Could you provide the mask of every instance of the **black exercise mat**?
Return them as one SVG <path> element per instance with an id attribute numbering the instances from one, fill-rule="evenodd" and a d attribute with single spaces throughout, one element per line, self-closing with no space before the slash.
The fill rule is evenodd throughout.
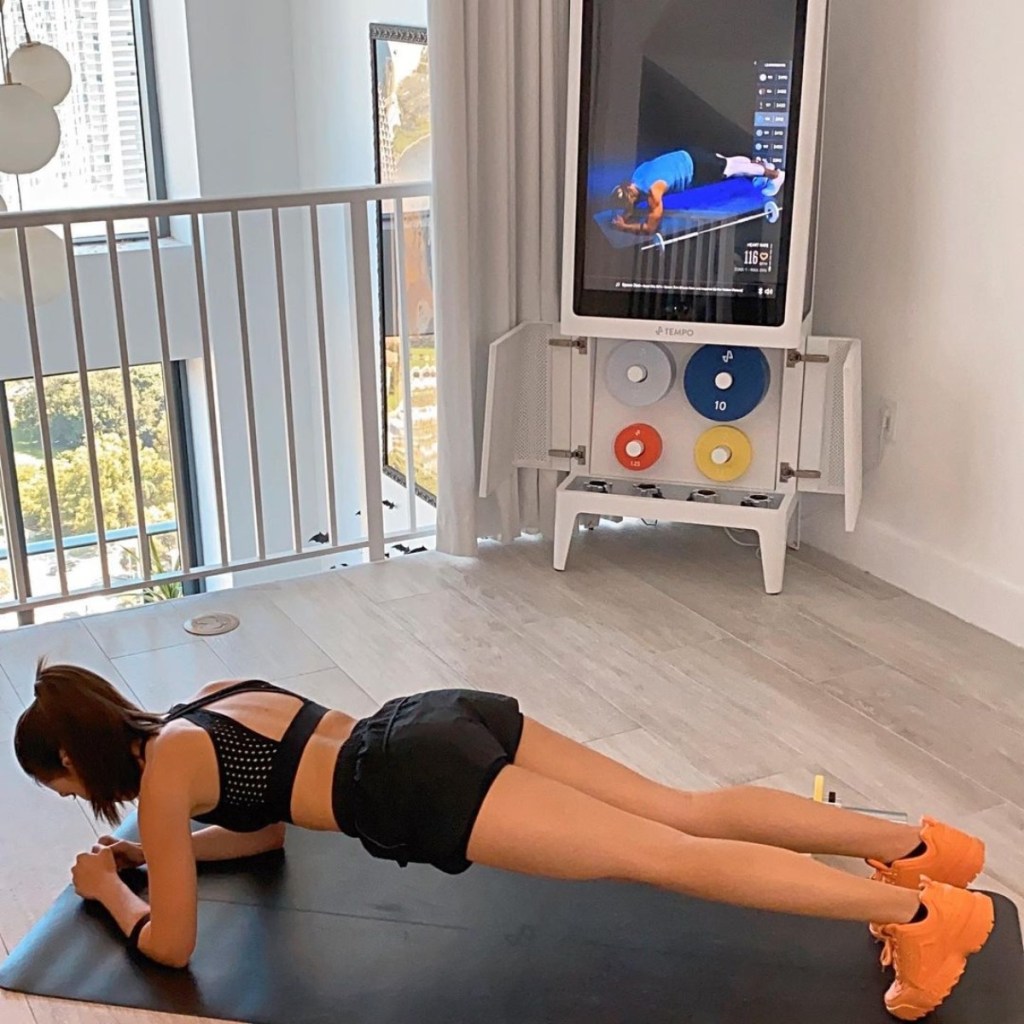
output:
<path id="1" fill-rule="evenodd" d="M 405 869 L 370 858 L 356 842 L 338 836 L 290 830 L 286 855 L 268 855 L 243 864 L 203 866 L 200 882 L 199 945 L 188 971 L 165 970 L 131 955 L 108 917 L 67 891 L 0 968 L 0 986 L 33 994 L 266 1024 L 727 1024 L 892 1024 L 881 1000 L 890 978 L 878 965 L 878 949 L 863 926 L 790 918 L 686 900 L 642 886 L 538 880 L 476 867 L 456 878 L 417 865 Z M 937 1024 L 1024 1024 L 1024 954 L 1016 909 L 998 896 L 996 933 L 946 1005 L 932 1019 Z"/>

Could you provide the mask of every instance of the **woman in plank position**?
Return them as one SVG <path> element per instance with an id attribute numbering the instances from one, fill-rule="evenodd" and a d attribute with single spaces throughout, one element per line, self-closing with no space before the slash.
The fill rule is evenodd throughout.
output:
<path id="1" fill-rule="evenodd" d="M 659 233 L 665 213 L 664 201 L 667 196 L 731 178 L 749 178 L 769 198 L 778 196 L 787 175 L 770 162 L 753 160 L 743 156 L 729 157 L 692 148 L 663 154 L 638 166 L 628 180 L 621 183 L 613 192 L 613 198 L 622 210 L 612 221 L 613 227 L 634 234 L 649 236 Z"/>
<path id="2" fill-rule="evenodd" d="M 105 837 L 73 865 L 72 878 L 78 895 L 105 905 L 134 947 L 161 964 L 182 968 L 194 952 L 197 928 L 196 861 L 234 859 L 283 847 L 286 824 L 354 836 L 375 858 L 426 864 L 456 875 L 475 863 L 549 878 L 630 880 L 703 899 L 779 912 L 870 923 L 896 976 L 885 1003 L 898 1019 L 919 1020 L 943 1002 L 958 982 L 969 956 L 983 948 L 994 924 L 991 898 L 964 889 L 984 868 L 982 841 L 927 818 L 920 827 L 896 825 L 781 792 L 743 787 L 696 794 L 659 785 L 523 715 L 515 698 L 461 689 L 431 692 L 390 701 L 374 714 L 359 721 L 265 682 L 223 682 L 205 686 L 194 700 L 161 716 L 138 709 L 100 676 L 80 667 L 39 663 L 34 699 L 16 724 L 15 751 L 23 771 L 56 793 L 88 800 L 98 817 L 117 824 L 121 806 L 137 799 L 141 845 Z M 840 855 L 867 859 L 876 871 L 873 881 L 831 869 L 799 853 Z M 144 863 L 149 867 L 149 905 L 120 880 L 117 869 Z M 192 819 L 210 826 L 192 834 Z"/>

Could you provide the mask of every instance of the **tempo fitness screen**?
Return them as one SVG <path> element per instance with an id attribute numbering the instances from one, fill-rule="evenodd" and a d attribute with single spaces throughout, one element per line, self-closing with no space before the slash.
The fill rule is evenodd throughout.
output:
<path id="1" fill-rule="evenodd" d="M 587 0 L 584 13 L 581 101 L 580 169 L 577 206 L 575 306 L 580 315 L 707 320 L 765 324 L 782 323 L 791 218 L 792 174 L 795 166 L 806 0 Z"/>

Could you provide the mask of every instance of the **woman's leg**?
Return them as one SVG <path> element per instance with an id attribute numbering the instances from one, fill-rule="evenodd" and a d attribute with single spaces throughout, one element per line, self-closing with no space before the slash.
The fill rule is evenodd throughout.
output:
<path id="1" fill-rule="evenodd" d="M 780 172 L 764 161 L 752 159 L 742 155 L 728 156 L 691 146 L 687 150 L 694 164 L 694 177 L 690 187 L 694 188 L 720 182 L 726 178 L 741 177 L 750 178 L 765 177 L 771 180 L 777 178 Z"/>
<path id="2" fill-rule="evenodd" d="M 778 847 L 802 853 L 857 857 L 890 863 L 911 853 L 921 842 L 919 829 L 861 815 L 784 792 L 752 787 L 739 787 L 706 792 L 686 792 L 655 783 L 623 765 L 528 718 L 514 762 L 517 766 L 560 782 L 629 813 L 661 823 L 695 837 L 741 841 Z"/>
<path id="3" fill-rule="evenodd" d="M 724 180 L 726 175 L 727 163 L 725 158 L 711 151 L 696 147 L 689 147 L 687 151 L 694 163 L 694 177 L 690 187 L 695 188 L 718 183 Z"/>
<path id="4" fill-rule="evenodd" d="M 852 876 L 782 849 L 732 841 L 694 838 L 673 828 L 606 804 L 572 787 L 514 765 L 502 770 L 488 792 L 471 835 L 467 856 L 473 862 L 522 873 L 557 878 L 587 880 L 607 878 L 645 883 L 690 896 L 748 907 L 801 915 L 886 924 L 906 924 L 920 911 L 919 893 Z"/>

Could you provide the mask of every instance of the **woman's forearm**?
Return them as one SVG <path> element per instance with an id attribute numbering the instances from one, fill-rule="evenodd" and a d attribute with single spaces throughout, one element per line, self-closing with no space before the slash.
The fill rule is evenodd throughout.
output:
<path id="1" fill-rule="evenodd" d="M 639 223 L 625 223 L 619 226 L 621 230 L 641 236 L 655 234 L 660 223 L 661 217 L 654 218 L 649 218 L 643 222 Z"/>
<path id="2" fill-rule="evenodd" d="M 99 897 L 99 901 L 111 915 L 126 937 L 130 936 L 140 918 L 150 910 L 149 905 L 137 895 L 116 875 L 112 875 L 109 883 Z"/>
<path id="3" fill-rule="evenodd" d="M 138 924 L 150 911 L 149 905 L 131 890 L 117 875 L 113 875 L 108 885 L 99 897 L 99 901 L 108 911 L 126 937 L 130 937 Z M 183 968 L 187 965 L 190 953 L 163 948 L 155 939 L 151 923 L 147 921 L 139 931 L 137 945 L 138 951 L 151 960 L 169 967 Z"/>
<path id="4" fill-rule="evenodd" d="M 285 826 L 278 824 L 254 833 L 235 833 L 217 826 L 211 826 L 192 833 L 193 849 L 196 861 L 219 861 L 240 859 L 283 848 L 285 837 Z"/>
<path id="5" fill-rule="evenodd" d="M 218 827 L 207 827 L 192 835 L 193 853 L 197 861 L 221 861 L 249 857 L 284 847 L 285 825 L 275 825 L 254 833 L 240 834 Z M 149 905 L 132 891 L 117 874 L 112 873 L 109 882 L 94 895 L 110 914 L 126 937 L 130 937 L 141 919 L 151 911 Z M 187 950 L 182 942 L 165 934 L 169 923 L 165 921 L 160 925 L 162 932 L 154 934 L 152 924 L 147 922 L 138 934 L 138 950 L 147 957 L 170 967 L 183 967 L 187 964 L 194 942 L 194 937 Z"/>

